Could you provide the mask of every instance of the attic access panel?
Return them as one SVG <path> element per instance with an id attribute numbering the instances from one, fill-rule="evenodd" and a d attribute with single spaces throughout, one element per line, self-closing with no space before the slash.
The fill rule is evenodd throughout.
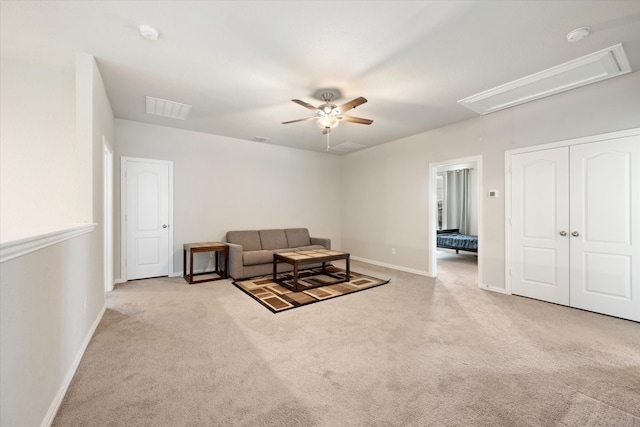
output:
<path id="1" fill-rule="evenodd" d="M 494 112 L 545 97 L 597 82 L 628 73 L 632 71 L 621 43 L 613 46 L 514 81 L 460 100 L 458 103 L 482 115 Z"/>

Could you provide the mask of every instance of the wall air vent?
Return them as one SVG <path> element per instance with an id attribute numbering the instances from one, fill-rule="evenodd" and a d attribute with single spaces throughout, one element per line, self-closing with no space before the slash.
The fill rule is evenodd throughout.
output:
<path id="1" fill-rule="evenodd" d="M 186 120 L 187 117 L 192 107 L 191 105 L 184 104 L 162 99 L 146 96 L 146 113 L 163 117 L 172 118 L 182 120 Z"/>
<path id="2" fill-rule="evenodd" d="M 497 111 L 576 88 L 624 74 L 629 73 L 631 69 L 621 43 L 613 46 L 554 67 L 477 94 L 458 101 L 458 103 L 482 115 Z"/>

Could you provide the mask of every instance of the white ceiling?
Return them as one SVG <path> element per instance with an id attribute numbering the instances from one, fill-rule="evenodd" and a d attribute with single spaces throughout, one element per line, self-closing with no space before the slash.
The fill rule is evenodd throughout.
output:
<path id="1" fill-rule="evenodd" d="M 249 140 L 261 135 L 270 138 L 267 143 L 324 152 L 326 139 L 313 121 L 282 125 L 284 121 L 310 116 L 312 112 L 290 101 L 294 97 L 318 106 L 322 102 L 311 97 L 320 88 L 339 88 L 344 96 L 336 105 L 364 95 L 369 101 L 348 114 L 375 120 L 371 126 L 343 122 L 330 133 L 332 146 L 348 141 L 370 147 L 474 117 L 475 113 L 457 104 L 457 100 L 622 42 L 633 71 L 640 70 L 640 0 L 627 1 L 49 1 L 1 1 L 0 52 L 3 57 L 71 68 L 77 51 L 91 53 L 97 60 L 115 117 Z M 187 121 L 152 116 L 145 113 L 145 95 L 193 105 Z M 580 26 L 591 26 L 591 36 L 579 42 L 567 43 L 565 34 Z M 157 28 L 161 36 L 154 43 L 139 36 L 138 25 L 146 23 Z"/>

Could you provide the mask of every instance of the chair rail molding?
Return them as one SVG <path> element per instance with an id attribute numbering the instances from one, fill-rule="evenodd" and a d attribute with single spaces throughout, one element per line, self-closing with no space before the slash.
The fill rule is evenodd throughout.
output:
<path id="1" fill-rule="evenodd" d="M 95 229 L 96 223 L 74 223 L 53 227 L 17 232 L 12 232 L 2 236 L 0 243 L 0 263 L 23 256 L 38 250 L 76 237 L 91 232 Z"/>

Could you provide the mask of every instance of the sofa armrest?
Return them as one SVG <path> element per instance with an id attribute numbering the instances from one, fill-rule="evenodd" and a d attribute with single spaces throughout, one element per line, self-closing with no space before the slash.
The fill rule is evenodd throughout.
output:
<path id="1" fill-rule="evenodd" d="M 226 273 L 230 276 L 235 279 L 243 278 L 244 267 L 243 260 L 243 246 L 238 244 L 226 243 L 229 249 L 228 253 L 229 257 L 228 267 L 229 271 Z"/>
<path id="2" fill-rule="evenodd" d="M 310 238 L 312 246 L 313 245 L 321 245 L 325 247 L 327 249 L 331 249 L 331 239 L 327 238 L 312 237 Z"/>

